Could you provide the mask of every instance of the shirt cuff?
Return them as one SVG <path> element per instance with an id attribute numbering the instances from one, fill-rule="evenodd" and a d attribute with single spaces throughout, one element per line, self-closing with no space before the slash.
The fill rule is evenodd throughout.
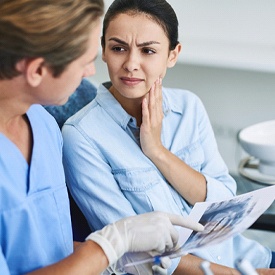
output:
<path id="1" fill-rule="evenodd" d="M 208 176 L 206 175 L 203 176 L 205 177 L 207 184 L 207 194 L 205 202 L 206 201 L 216 201 L 217 199 L 222 200 L 230 198 L 235 196 L 235 193 L 234 195 L 233 191 L 226 187 L 224 183 Z"/>

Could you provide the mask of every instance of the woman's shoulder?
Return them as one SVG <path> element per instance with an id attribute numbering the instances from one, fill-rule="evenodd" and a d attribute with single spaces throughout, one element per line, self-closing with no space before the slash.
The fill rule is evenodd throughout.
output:
<path id="1" fill-rule="evenodd" d="M 175 105 L 173 104 L 179 105 L 177 104 L 184 105 L 189 104 L 187 105 L 194 104 L 201 104 L 201 101 L 199 97 L 193 92 L 189 90 L 185 89 L 175 88 L 163 87 L 163 96 L 169 103 Z"/>
<path id="2" fill-rule="evenodd" d="M 168 87 L 163 87 L 163 93 L 167 93 L 173 95 L 175 95 L 177 98 L 178 96 L 183 97 L 198 98 L 198 96 L 193 92 L 187 89 L 180 88 Z"/>

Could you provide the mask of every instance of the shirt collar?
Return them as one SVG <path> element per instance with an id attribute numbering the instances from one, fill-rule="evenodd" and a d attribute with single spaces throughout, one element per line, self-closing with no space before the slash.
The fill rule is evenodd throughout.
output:
<path id="1" fill-rule="evenodd" d="M 169 112 L 173 112 L 182 114 L 183 113 L 182 104 L 179 104 L 178 101 L 174 100 L 170 98 L 170 101 L 169 98 L 169 92 L 171 95 L 171 88 L 168 89 L 168 88 L 163 87 L 163 111 L 165 116 L 169 114 Z"/>
<path id="2" fill-rule="evenodd" d="M 98 89 L 96 98 L 95 99 L 100 106 L 120 125 L 125 130 L 127 126 L 131 119 L 132 119 L 136 120 L 131 116 L 124 110 L 120 104 L 108 90 L 111 86 L 111 82 L 106 82 L 102 84 L 101 84 Z M 164 87 L 163 88 L 163 108 L 164 116 L 168 115 L 170 111 L 172 111 L 178 113 L 182 113 L 182 110 L 177 102 L 174 101 L 170 102 L 166 94 L 170 92 Z"/>
<path id="3" fill-rule="evenodd" d="M 124 110 L 120 104 L 108 90 L 111 86 L 111 82 L 106 82 L 102 84 L 101 84 L 98 89 L 96 98 L 95 99 L 97 102 L 110 116 L 112 118 L 124 129 L 126 129 L 127 125 L 132 117 Z"/>

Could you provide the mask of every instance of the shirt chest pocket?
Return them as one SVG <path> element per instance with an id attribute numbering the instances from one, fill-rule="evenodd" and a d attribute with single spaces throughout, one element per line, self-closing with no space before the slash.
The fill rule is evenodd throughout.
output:
<path id="1" fill-rule="evenodd" d="M 166 182 L 160 174 L 153 168 L 149 169 L 137 169 L 129 171 L 120 171 L 113 174 L 122 191 L 124 195 L 128 200 L 131 204 L 133 208 L 138 214 L 146 212 L 155 211 L 166 211 L 174 213 L 178 213 L 178 206 L 176 205 L 168 186 Z"/>
<path id="2" fill-rule="evenodd" d="M 194 169 L 195 170 L 200 172 L 202 169 L 203 164 L 204 160 L 204 153 L 199 141 L 187 146 L 182 149 L 177 151 L 175 154 L 188 165 Z"/>
<path id="3" fill-rule="evenodd" d="M 161 177 L 155 169 L 149 168 L 142 168 L 140 169 L 134 169 L 128 170 L 122 169 L 114 171 L 113 172 L 114 176 L 120 187 L 123 191 L 132 192 L 144 192 L 160 182 Z"/>

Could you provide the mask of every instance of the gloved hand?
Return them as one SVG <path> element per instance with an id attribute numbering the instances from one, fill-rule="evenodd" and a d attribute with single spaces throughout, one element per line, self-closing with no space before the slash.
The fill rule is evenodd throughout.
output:
<path id="1" fill-rule="evenodd" d="M 152 252 L 159 255 L 165 251 L 170 251 L 176 246 L 178 239 L 178 233 L 173 225 L 183 226 L 198 231 L 202 231 L 204 227 L 187 217 L 183 217 L 178 215 L 161 212 L 152 212 L 148 213 L 125 218 L 114 223 L 106 226 L 101 230 L 95 232 L 89 235 L 85 240 L 92 240 L 101 246 L 107 257 L 110 265 L 114 264 L 125 252 L 140 252 L 145 251 Z"/>

